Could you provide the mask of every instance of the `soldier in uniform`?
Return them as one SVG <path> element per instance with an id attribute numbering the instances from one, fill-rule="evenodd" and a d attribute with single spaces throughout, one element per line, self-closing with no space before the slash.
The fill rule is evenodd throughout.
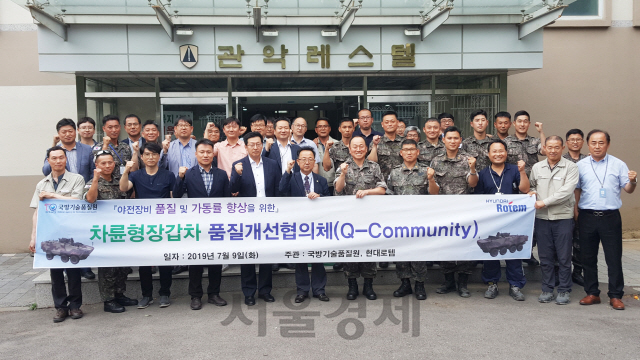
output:
<path id="1" fill-rule="evenodd" d="M 514 114 L 513 124 L 515 129 L 515 134 L 507 136 L 504 141 L 507 145 L 507 162 L 516 166 L 519 160 L 525 161 L 525 173 L 529 178 L 533 165 L 538 162 L 538 155 L 547 155 L 542 146 L 545 142 L 545 137 L 541 123 L 537 121 L 534 125 L 540 136 L 539 138 L 535 138 L 528 135 L 528 131 L 530 126 L 530 116 L 528 112 L 521 110 Z M 532 253 L 531 258 L 523 261 L 530 266 L 536 266 L 540 264 Z M 532 245 L 536 247 L 536 234 L 534 229 L 534 233 Z M 518 189 L 514 189 L 514 194 L 518 193 Z"/>
<path id="2" fill-rule="evenodd" d="M 509 134 L 509 130 L 511 126 L 511 114 L 505 111 L 501 111 L 494 115 L 494 126 L 496 130 L 496 135 L 494 136 L 500 139 L 504 141 Z"/>
<path id="3" fill-rule="evenodd" d="M 429 187 L 429 194 L 434 195 L 440 194 L 453 195 L 469 194 L 472 188 L 476 186 L 478 181 L 478 175 L 475 167 L 476 159 L 460 151 L 461 133 L 459 129 L 453 126 L 446 129 L 444 133 L 444 142 L 446 149 L 446 153 L 435 157 L 432 162 L 428 171 Z M 449 261 L 441 263 L 445 278 L 445 283 L 435 291 L 440 294 L 445 294 L 457 290 L 461 297 L 470 297 L 470 293 L 467 287 L 468 278 L 477 263 L 473 261 Z M 456 288 L 455 273 L 458 272 L 458 282 Z"/>
<path id="4" fill-rule="evenodd" d="M 417 160 L 419 152 L 416 141 L 407 139 L 402 142 L 401 156 L 404 160 L 404 163 L 395 167 L 392 171 L 387 182 L 387 195 L 428 195 L 428 178 L 427 180 L 428 167 L 418 164 Z M 424 261 L 414 261 L 410 262 L 396 262 L 396 275 L 400 278 L 402 282 L 400 286 L 393 294 L 394 297 L 402 297 L 412 293 L 410 278 L 415 281 L 415 295 L 418 300 L 425 300 L 427 296 L 424 286 L 427 273 L 427 263 Z"/>
<path id="5" fill-rule="evenodd" d="M 327 149 L 324 156 L 322 165 L 325 171 L 332 168 L 337 171 L 344 162 L 351 158 L 348 145 L 353 135 L 355 128 L 354 120 L 348 117 L 344 117 L 340 121 L 338 130 L 341 134 L 342 137 L 340 141 L 335 142 L 331 141 L 327 142 Z M 343 269 L 343 263 L 334 263 L 333 269 L 337 271 Z M 329 185 L 333 185 L 332 181 Z"/>
<path id="6" fill-rule="evenodd" d="M 400 156 L 400 152 L 404 138 L 396 133 L 399 122 L 395 111 L 388 111 L 383 115 L 382 122 L 382 126 L 385 132 L 384 136 L 375 135 L 371 144 L 371 151 L 367 158 L 371 161 L 377 162 L 381 169 L 384 179 L 387 180 L 392 169 L 397 166 L 403 163 L 402 157 Z M 388 268 L 388 262 L 379 262 L 380 268 Z"/>
<path id="7" fill-rule="evenodd" d="M 368 157 L 368 160 L 375 162 L 379 165 L 385 180 L 387 179 L 391 171 L 394 167 L 403 163 L 403 160 L 400 154 L 404 137 L 396 134 L 398 123 L 397 113 L 394 111 L 388 111 L 383 115 L 382 122 L 382 126 L 386 133 L 382 137 L 378 135 L 374 137 L 371 146 L 371 152 Z"/>
<path id="8" fill-rule="evenodd" d="M 493 139 L 492 136 L 486 133 L 488 122 L 486 111 L 480 109 L 475 111 L 470 114 L 471 126 L 473 128 L 474 134 L 465 139 L 462 143 L 461 150 L 465 152 L 469 155 L 476 158 L 476 168 L 478 172 L 482 170 L 491 164 L 488 154 L 488 148 Z"/>
<path id="9" fill-rule="evenodd" d="M 428 118 L 425 123 L 423 130 L 426 136 L 426 140 L 419 142 L 418 145 L 419 153 L 418 158 L 418 162 L 420 165 L 428 167 L 436 156 L 444 154 L 446 152 L 444 144 L 441 140 L 440 135 L 440 121 L 436 118 Z"/>
<path id="10" fill-rule="evenodd" d="M 111 151 L 99 150 L 95 156 L 95 168 L 92 182 L 86 184 L 83 198 L 90 203 L 100 200 L 124 199 L 127 197 L 125 192 L 120 191 L 119 182 L 113 175 L 115 167 L 115 160 Z M 100 267 L 98 270 L 98 284 L 100 295 L 104 304 L 104 312 L 121 313 L 125 311 L 125 306 L 130 306 L 137 305 L 139 301 L 123 296 L 126 289 L 126 280 L 131 268 L 129 267 Z"/>
<path id="11" fill-rule="evenodd" d="M 337 196 L 344 195 L 355 195 L 356 200 L 368 195 L 384 195 L 387 187 L 380 168 L 376 163 L 366 159 L 367 148 L 366 139 L 362 136 L 354 136 L 351 140 L 349 146 L 351 157 L 340 166 L 337 170 L 334 185 L 335 192 Z M 364 279 L 363 294 L 370 300 L 375 300 L 377 296 L 372 287 L 373 279 L 376 275 L 376 267 L 374 262 L 349 262 L 344 264 L 344 272 L 348 282 L 349 289 L 347 295 L 347 300 L 355 300 L 359 294 L 358 289 L 357 279 L 361 274 Z"/>
<path id="12" fill-rule="evenodd" d="M 587 156 L 581 153 L 584 142 L 584 133 L 579 129 L 571 129 L 566 134 L 566 143 L 569 151 L 563 155 L 564 158 L 576 164 Z M 579 234 L 577 223 L 577 220 L 574 224 L 573 239 L 572 247 L 573 245 L 572 262 L 573 266 L 572 277 L 572 281 L 580 286 L 584 285 L 583 269 L 580 257 Z"/>
<path id="13" fill-rule="evenodd" d="M 133 161 L 132 171 L 139 169 L 138 156 L 132 156 L 132 151 L 130 146 L 126 143 L 118 141 L 121 129 L 119 117 L 113 115 L 108 115 L 103 118 L 103 131 L 105 135 L 102 142 L 100 142 L 93 147 L 94 157 L 97 152 L 103 150 L 112 152 L 115 163 L 115 167 L 113 173 L 114 178 L 119 178 L 123 172 L 124 168 L 128 161 Z M 138 145 L 134 145 L 134 150 L 139 149 Z"/>

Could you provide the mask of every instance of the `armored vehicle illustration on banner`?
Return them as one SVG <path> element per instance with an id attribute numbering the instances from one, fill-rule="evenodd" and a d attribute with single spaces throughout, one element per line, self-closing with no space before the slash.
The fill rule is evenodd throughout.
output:
<path id="1" fill-rule="evenodd" d="M 78 242 L 74 242 L 73 238 L 59 238 L 59 240 L 52 240 L 41 242 L 41 249 L 45 252 L 47 260 L 52 260 L 56 254 L 61 257 L 61 261 L 65 263 L 69 261 L 73 264 L 78 264 L 79 261 L 87 258 L 94 249 L 95 248 Z"/>
<path id="2" fill-rule="evenodd" d="M 509 233 L 502 233 L 498 232 L 495 236 L 491 235 L 487 238 L 478 240 L 477 243 L 484 253 L 489 253 L 492 257 L 496 257 L 499 254 L 504 255 L 509 251 L 512 253 L 523 250 L 524 245 L 528 240 L 528 236 L 524 235 L 512 235 Z"/>

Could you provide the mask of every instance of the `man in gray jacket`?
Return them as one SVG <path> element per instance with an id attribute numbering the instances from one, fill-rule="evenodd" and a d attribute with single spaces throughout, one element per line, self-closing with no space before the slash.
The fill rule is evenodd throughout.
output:
<path id="1" fill-rule="evenodd" d="M 550 136 L 545 139 L 544 147 L 546 151 L 547 159 L 536 163 L 532 168 L 530 179 L 530 196 L 536 195 L 537 200 L 535 204 L 536 212 L 535 227 L 537 235 L 539 257 L 542 274 L 542 293 L 538 300 L 543 303 L 547 303 L 556 298 L 556 304 L 563 305 L 569 303 L 572 284 L 571 275 L 572 240 L 574 220 L 573 220 L 575 200 L 573 193 L 579 178 L 578 165 L 562 157 L 564 146 L 562 138 L 557 136 Z M 554 294 L 555 282 L 555 261 L 556 257 L 558 262 L 559 282 L 557 299 Z"/>

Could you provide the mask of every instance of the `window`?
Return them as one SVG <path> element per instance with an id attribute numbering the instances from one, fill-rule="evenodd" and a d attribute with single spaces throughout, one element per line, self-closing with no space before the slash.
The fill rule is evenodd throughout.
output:
<path id="1" fill-rule="evenodd" d="M 570 20 L 572 19 L 597 18 L 602 17 L 603 11 L 604 0 L 577 0 L 571 3 L 564 11 L 561 18 Z"/>

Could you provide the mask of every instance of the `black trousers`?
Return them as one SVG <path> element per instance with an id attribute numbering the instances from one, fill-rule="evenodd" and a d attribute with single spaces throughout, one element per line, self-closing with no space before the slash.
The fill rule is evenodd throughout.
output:
<path id="1" fill-rule="evenodd" d="M 311 276 L 309 276 L 308 267 L 308 263 L 296 263 L 295 278 L 297 289 L 297 295 L 308 295 L 311 289 L 313 295 L 317 295 L 324 294 L 327 281 L 326 271 L 323 263 L 311 263 Z"/>
<path id="2" fill-rule="evenodd" d="M 203 295 L 202 278 L 203 278 L 204 266 L 200 265 L 189 265 L 189 284 L 188 288 L 189 294 L 192 298 L 196 297 L 200 299 Z M 208 278 L 209 284 L 207 290 L 207 294 L 210 296 L 215 295 L 219 295 L 220 289 L 222 269 L 222 265 L 208 265 Z"/>
<path id="3" fill-rule="evenodd" d="M 272 286 L 272 264 L 259 264 L 259 277 L 256 275 L 255 266 L 254 264 L 241 264 L 241 285 L 243 293 L 245 297 L 254 296 L 257 289 L 259 295 L 271 294 Z"/>
<path id="4" fill-rule="evenodd" d="M 608 269 L 608 294 L 609 298 L 622 298 L 624 283 L 622 264 L 622 229 L 620 212 L 616 210 L 597 212 L 589 210 L 580 210 L 578 219 L 581 254 L 581 259 L 583 264 L 584 276 L 584 289 L 587 294 L 599 296 L 600 293 L 598 280 L 597 259 L 600 241 L 602 243 L 605 259 Z"/>
<path id="5" fill-rule="evenodd" d="M 79 309 L 82 304 L 81 279 L 81 268 L 54 269 L 52 268 L 50 272 L 52 291 L 52 295 L 54 302 L 55 309 Z M 68 296 L 64 276 L 64 272 L 67 271 L 68 285 Z"/>
<path id="6" fill-rule="evenodd" d="M 139 271 L 142 295 L 144 297 L 153 297 L 153 283 L 152 277 L 151 266 L 140 266 Z M 159 296 L 170 296 L 170 290 L 172 283 L 172 266 L 158 266 L 158 269 L 160 277 L 160 283 Z"/>

